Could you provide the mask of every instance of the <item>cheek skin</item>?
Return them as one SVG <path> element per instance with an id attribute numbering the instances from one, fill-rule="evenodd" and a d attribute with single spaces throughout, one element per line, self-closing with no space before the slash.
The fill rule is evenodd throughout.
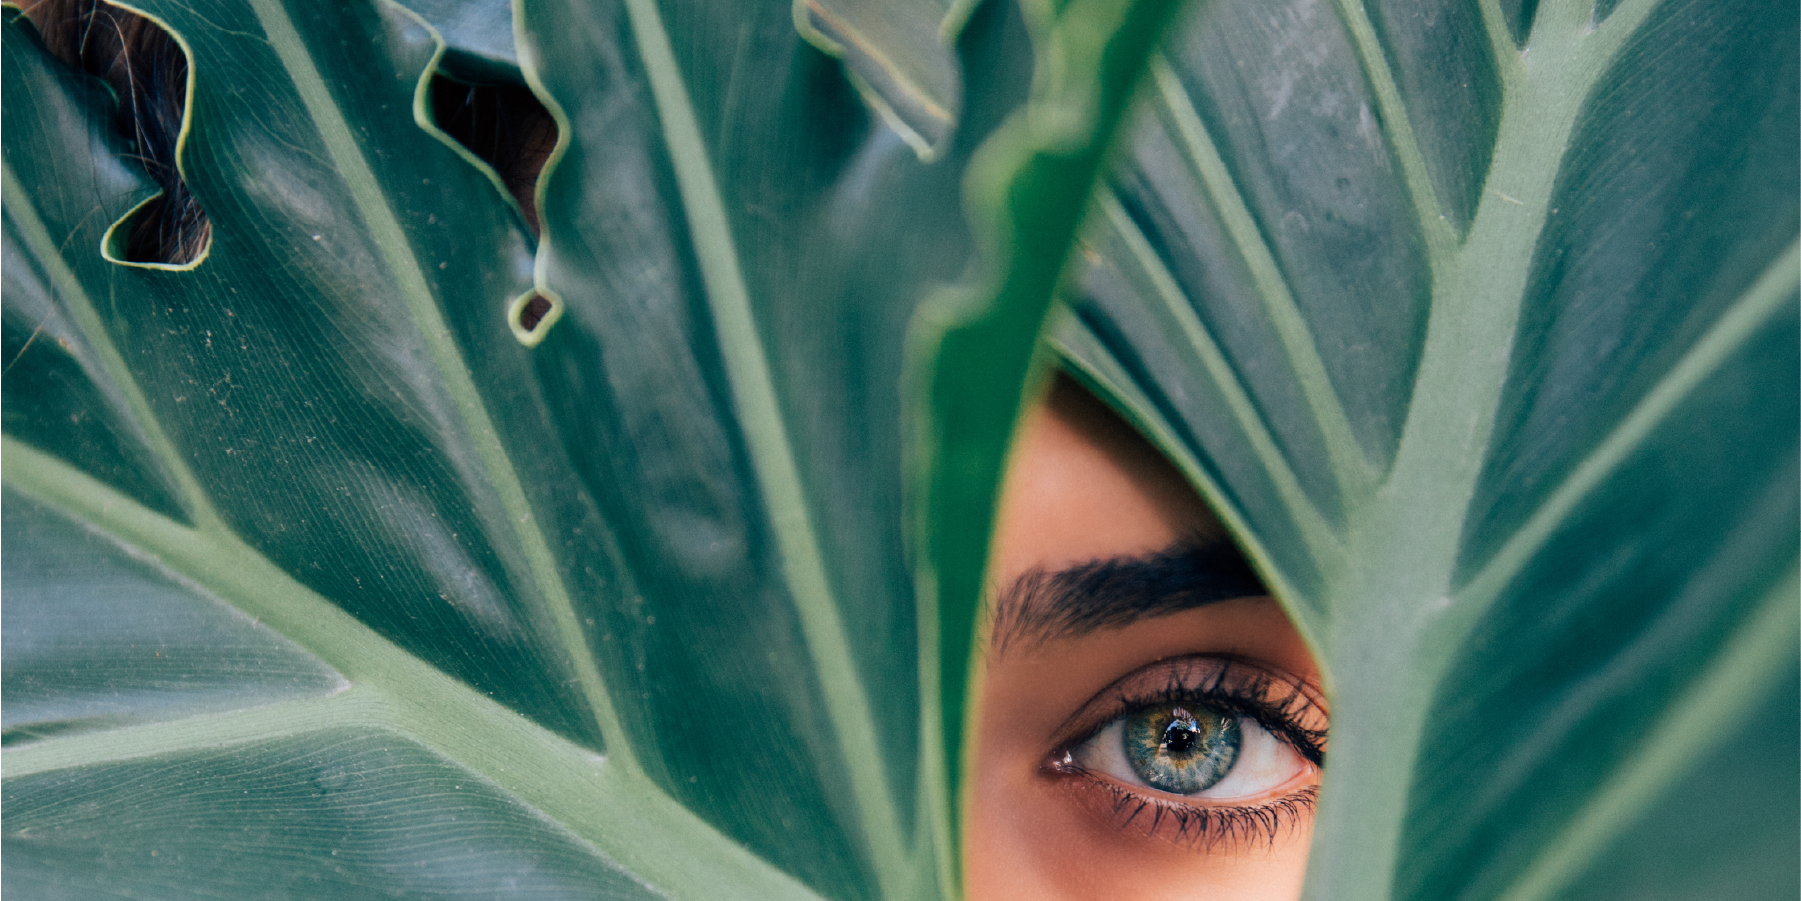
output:
<path id="1" fill-rule="evenodd" d="M 1008 649 L 981 661 L 972 731 L 973 751 L 966 817 L 965 889 L 970 901 L 1206 898 L 1212 901 L 1293 901 L 1299 897 L 1309 838 L 1306 824 L 1280 832 L 1273 841 L 1195 847 L 1121 827 L 1088 788 L 1044 768 L 1068 718 L 1113 681 L 1159 659 L 1197 653 L 1233 654 L 1318 682 L 1308 650 L 1273 600 L 1249 597 L 1176 613 L 1082 636 Z M 1100 558 L 1156 552 L 1184 538 L 1218 535 L 1222 528 L 1174 469 L 1098 402 L 1068 382 L 1059 381 L 1041 406 L 1027 416 L 1002 492 L 991 569 L 994 584 L 1006 584 L 1031 568 L 1055 569 Z"/>

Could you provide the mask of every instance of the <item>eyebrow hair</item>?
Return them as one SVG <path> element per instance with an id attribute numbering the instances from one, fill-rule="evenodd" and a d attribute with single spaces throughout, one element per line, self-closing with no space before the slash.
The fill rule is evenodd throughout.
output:
<path id="1" fill-rule="evenodd" d="M 1138 620 L 1195 608 L 1230 599 L 1266 595 L 1266 587 L 1236 547 L 1223 536 L 1205 540 L 1185 540 L 1153 554 L 1098 559 L 1055 570 L 1036 568 L 1026 571 L 997 595 L 993 608 L 990 649 L 996 653 L 1023 642 L 1040 643 L 1123 626 Z"/>

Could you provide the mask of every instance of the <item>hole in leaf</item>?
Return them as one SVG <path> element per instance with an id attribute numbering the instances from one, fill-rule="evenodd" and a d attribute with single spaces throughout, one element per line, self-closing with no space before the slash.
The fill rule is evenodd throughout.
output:
<path id="1" fill-rule="evenodd" d="M 519 317 L 520 327 L 526 331 L 534 331 L 552 307 L 552 303 L 541 295 L 534 292 L 522 307 Z"/>
<path id="2" fill-rule="evenodd" d="M 179 43 L 156 23 L 136 13 L 96 0 L 28 0 L 21 6 L 38 30 L 48 50 L 65 64 L 106 81 L 120 100 L 113 127 L 128 143 L 130 154 L 161 187 L 163 194 L 136 208 L 112 237 L 112 255 L 127 262 L 184 265 L 202 258 L 210 239 L 210 221 L 176 170 L 176 143 L 182 129 L 189 61 Z"/>
<path id="3" fill-rule="evenodd" d="M 535 197 L 536 179 L 557 143 L 558 133 L 554 118 L 526 86 L 512 83 L 476 84 L 459 81 L 441 73 L 434 75 L 429 89 L 432 119 L 439 128 L 494 169 L 519 206 L 534 234 L 539 228 Z"/>
<path id="4" fill-rule="evenodd" d="M 562 304 L 555 297 L 533 290 L 524 294 L 514 300 L 509 308 L 509 324 L 517 340 L 528 348 L 540 343 L 562 313 Z"/>

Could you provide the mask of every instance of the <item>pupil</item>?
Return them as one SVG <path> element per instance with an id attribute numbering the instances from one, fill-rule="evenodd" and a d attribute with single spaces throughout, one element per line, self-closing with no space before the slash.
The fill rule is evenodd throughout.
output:
<path id="1" fill-rule="evenodd" d="M 1173 712 L 1175 719 L 1165 728 L 1162 743 L 1167 752 L 1173 755 L 1179 755 L 1189 753 L 1200 740 L 1202 736 L 1195 720 L 1183 708 L 1177 707 Z"/>
<path id="2" fill-rule="evenodd" d="M 1135 777 L 1151 788 L 1179 795 L 1196 794 L 1220 782 L 1233 769 L 1239 754 L 1242 737 L 1238 719 L 1198 706 L 1193 713 L 1184 706 L 1153 704 L 1139 708 L 1124 718 L 1119 740 Z"/>

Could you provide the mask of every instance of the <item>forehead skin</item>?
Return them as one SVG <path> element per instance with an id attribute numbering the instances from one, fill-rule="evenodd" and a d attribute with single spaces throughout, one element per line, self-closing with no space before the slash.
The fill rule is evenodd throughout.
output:
<path id="1" fill-rule="evenodd" d="M 1212 538 L 1223 533 L 1220 524 L 1174 468 L 1099 401 L 1064 378 L 1057 379 L 1045 402 L 1027 414 L 1002 490 L 990 581 L 1006 586 L 1031 568 L 1055 569 L 1106 557 L 1137 555 L 1166 548 L 1184 538 Z"/>

